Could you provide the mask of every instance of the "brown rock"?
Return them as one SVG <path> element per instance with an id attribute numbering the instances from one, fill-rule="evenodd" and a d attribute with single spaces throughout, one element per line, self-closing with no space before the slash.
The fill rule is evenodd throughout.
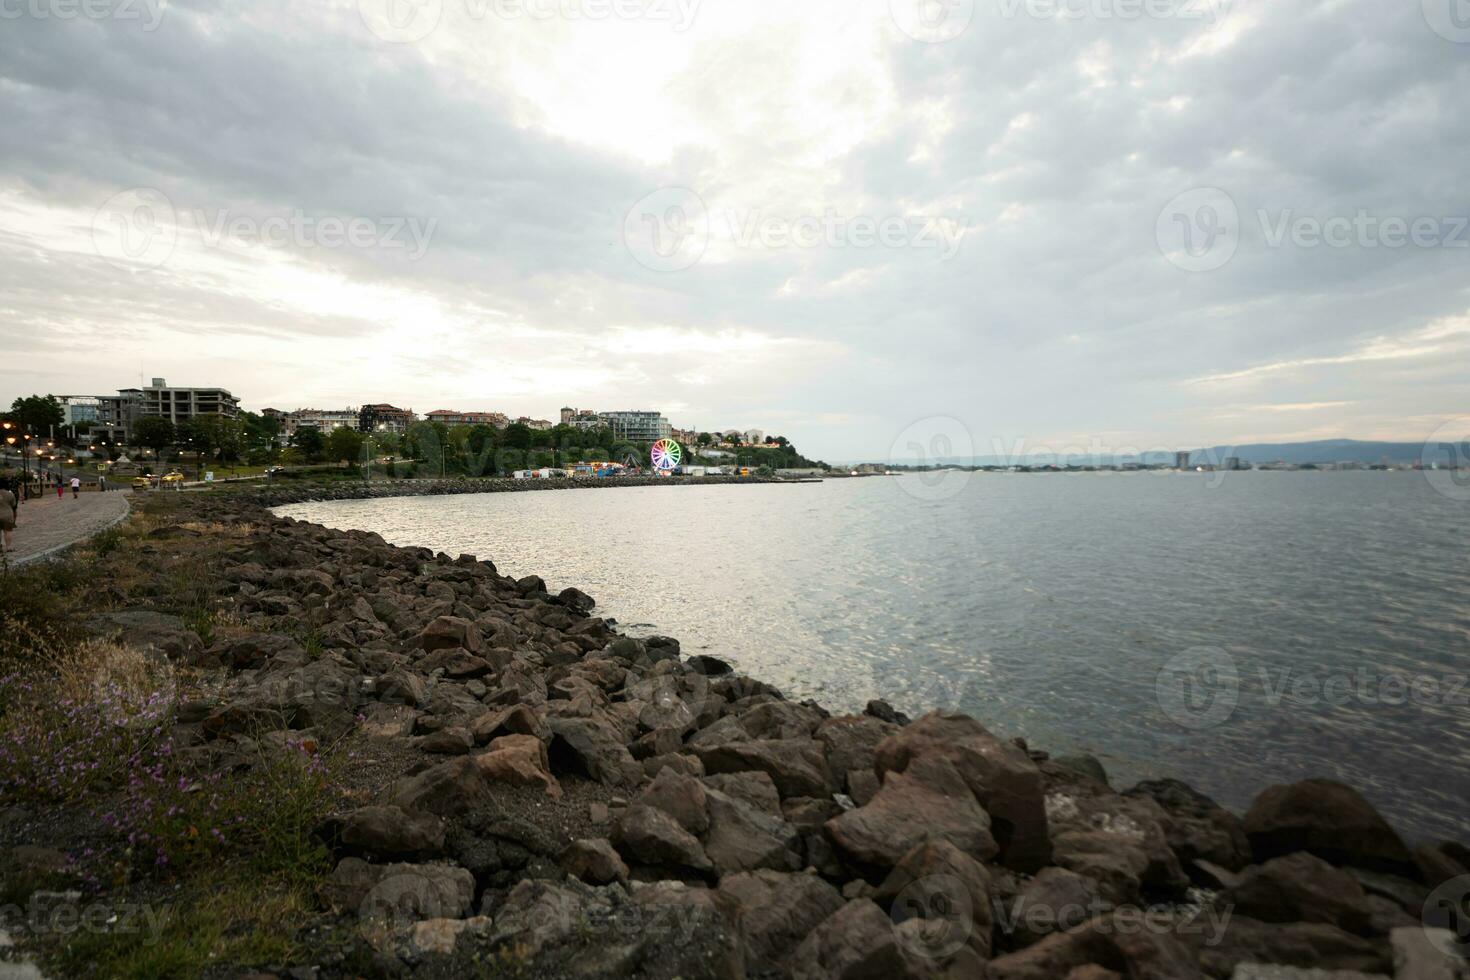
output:
<path id="1" fill-rule="evenodd" d="M 989 831 L 990 818 L 977 803 L 953 764 L 941 755 L 929 755 L 909 761 L 907 771 L 890 771 L 877 795 L 868 805 L 847 812 L 826 824 L 827 833 L 839 850 L 861 865 L 879 869 L 893 868 L 913 847 L 932 839 L 943 839 L 980 861 L 990 860 L 997 852 L 997 846 Z"/>
<path id="2" fill-rule="evenodd" d="M 1309 851 L 1336 865 L 1346 864 L 1388 871 L 1416 871 L 1411 853 L 1384 818 L 1356 791 L 1348 786 L 1328 780 L 1315 779 L 1269 788 L 1256 798 L 1244 820 L 1244 828 L 1259 861 L 1301 850 Z"/>
<path id="3" fill-rule="evenodd" d="M 1236 885 L 1222 891 L 1216 898 L 1216 906 L 1265 922 L 1309 922 L 1326 923 L 1359 934 L 1368 932 L 1373 913 L 1362 887 L 1349 875 L 1306 852 L 1298 852 L 1243 870 Z"/>
<path id="4" fill-rule="evenodd" d="M 602 884 L 627 880 L 629 870 L 608 840 L 601 838 L 576 840 L 565 849 L 560 858 L 560 864 L 569 873 L 589 883 Z"/>
<path id="5" fill-rule="evenodd" d="M 543 717 L 528 705 L 518 704 L 509 707 L 484 713 L 475 718 L 470 729 L 476 744 L 484 744 L 502 735 L 517 734 L 540 737 L 546 732 L 546 724 Z"/>
<path id="6" fill-rule="evenodd" d="M 515 785 L 541 786 L 552 798 L 560 798 L 562 791 L 557 779 L 551 774 L 546 746 L 534 736 L 516 734 L 498 737 L 488 745 L 488 751 L 474 758 L 476 766 L 485 779 L 492 782 L 503 782 Z"/>
<path id="7" fill-rule="evenodd" d="M 1372 941 L 1352 935 L 1334 926 L 1318 923 L 1264 923 L 1244 915 L 1232 915 L 1219 936 L 1205 930 L 1181 932 L 1180 938 L 1194 947 L 1201 965 L 1210 976 L 1228 978 L 1240 963 L 1267 963 L 1324 970 L 1337 970 L 1379 973 L 1391 972 L 1391 955 L 1386 943 Z"/>
<path id="8" fill-rule="evenodd" d="M 483 638 L 478 626 L 469 620 L 451 616 L 440 616 L 426 626 L 419 637 L 420 646 L 427 652 L 448 648 L 461 648 L 472 654 L 479 655 L 485 648 Z"/>
<path id="9" fill-rule="evenodd" d="M 673 817 L 684 829 L 695 835 L 703 834 L 710 826 L 705 786 L 697 779 L 665 769 L 657 775 L 653 781 L 637 798 L 637 802 L 659 809 Z"/>
<path id="10" fill-rule="evenodd" d="M 893 922 L 900 923 L 912 918 L 925 919 L 924 934 L 934 936 L 936 929 L 944 931 L 944 943 L 967 944 L 981 959 L 991 956 L 993 916 L 990 875 L 984 866 L 943 839 L 919 844 L 904 855 L 878 888 L 875 900 L 890 911 Z"/>
<path id="11" fill-rule="evenodd" d="M 772 780 L 782 797 L 818 797 L 831 795 L 832 789 L 821 744 L 810 738 L 731 742 L 723 745 L 694 747 L 694 751 L 710 774 L 758 771 L 766 773 Z"/>
<path id="12" fill-rule="evenodd" d="M 790 972 L 793 980 L 921 980 L 933 974 L 911 965 L 899 943 L 893 924 L 878 906 L 867 898 L 849 902 L 811 931 L 796 949 L 790 960 Z"/>
<path id="13" fill-rule="evenodd" d="M 485 787 L 485 776 L 474 758 L 458 757 L 395 783 L 391 796 L 392 802 L 405 810 L 421 810 L 443 816 L 461 814 L 471 807 Z"/>
<path id="14" fill-rule="evenodd" d="M 720 881 L 717 897 L 733 911 L 733 920 L 747 950 L 747 969 L 753 974 L 777 970 L 811 931 L 845 904 L 839 894 L 831 885 L 812 875 L 782 873 L 766 870 L 728 875 Z"/>
<path id="15" fill-rule="evenodd" d="M 851 794 L 852 790 L 847 783 L 849 771 L 873 772 L 877 747 L 885 738 L 899 731 L 899 727 L 871 716 L 861 715 L 847 715 L 821 721 L 814 735 L 825 747 L 829 766 L 832 772 L 841 777 L 843 784 L 840 788 Z"/>
<path id="16" fill-rule="evenodd" d="M 1034 871 L 1050 863 L 1049 837 L 1042 775 L 1025 751 L 992 735 L 978 722 L 968 716 L 934 712 L 916 720 L 880 743 L 876 750 L 874 763 L 878 775 L 886 780 L 885 773 L 905 771 L 916 758 L 936 754 L 950 761 L 991 819 L 990 829 L 1000 849 L 999 862 L 1018 871 Z"/>
<path id="17" fill-rule="evenodd" d="M 990 961 L 988 980 L 1054 980 L 1080 968 L 1105 964 L 1119 969 L 1130 980 L 1203 980 L 1203 975 L 1189 949 L 1177 939 L 1159 928 L 1148 926 L 1135 909 L 1096 918 L 1067 932 L 1054 934 L 1023 950 Z"/>
<path id="18" fill-rule="evenodd" d="M 1105 911 L 1098 884 L 1090 878 L 1062 868 L 1045 868 L 1023 885 L 1019 894 L 1011 905 L 1009 921 L 1014 945 L 1026 946 L 1039 941 L 1049 935 L 1074 929 Z"/>
<path id="19" fill-rule="evenodd" d="M 355 850 L 381 857 L 405 857 L 441 852 L 444 846 L 445 832 L 443 821 L 430 813 L 409 813 L 396 806 L 370 806 L 354 811 L 345 818 L 341 832 L 342 844 Z"/>
<path id="20" fill-rule="evenodd" d="M 1251 863 L 1252 852 L 1240 818 L 1221 807 L 1208 797 L 1176 779 L 1141 782 L 1124 795 L 1150 797 L 1169 815 L 1171 822 L 1166 829 L 1168 843 L 1182 864 L 1188 866 L 1193 860 L 1203 860 L 1235 872 Z"/>
<path id="21" fill-rule="evenodd" d="M 618 850 L 637 863 L 673 869 L 685 868 L 704 873 L 712 871 L 713 866 L 698 839 L 681 826 L 673 817 L 661 810 L 637 802 L 626 808 L 617 821 L 612 839 Z"/>

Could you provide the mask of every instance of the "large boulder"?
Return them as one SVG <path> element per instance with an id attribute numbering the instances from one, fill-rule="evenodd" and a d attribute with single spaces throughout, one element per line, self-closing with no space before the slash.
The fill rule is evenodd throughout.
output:
<path id="1" fill-rule="evenodd" d="M 1183 930 L 1179 938 L 1193 946 L 1202 968 L 1212 977 L 1229 978 L 1240 964 L 1266 963 L 1320 970 L 1357 971 L 1370 974 L 1391 972 L 1391 953 L 1386 943 L 1352 935 L 1335 926 L 1321 923 L 1267 923 L 1236 913 L 1223 922 L 1223 930 Z"/>
<path id="2" fill-rule="evenodd" d="M 977 803 L 955 766 L 943 755 L 927 755 L 907 762 L 906 771 L 889 771 L 879 792 L 866 806 L 853 809 L 827 822 L 826 831 L 838 850 L 860 866 L 880 873 L 892 868 L 914 847 L 932 839 L 944 839 L 975 859 L 985 862 L 996 855 L 998 848 L 990 832 L 991 819 Z"/>
<path id="3" fill-rule="evenodd" d="M 710 774 L 756 771 L 767 773 L 783 797 L 822 797 L 832 795 L 832 787 L 821 744 L 810 738 L 790 738 L 732 742 L 720 745 L 695 747 L 694 751 Z"/>
<path id="4" fill-rule="evenodd" d="M 899 731 L 899 727 L 874 717 L 862 715 L 847 715 L 824 720 L 816 727 L 815 738 L 824 745 L 829 767 L 843 791 L 849 790 L 847 780 L 849 771 L 873 772 L 877 747 L 885 738 Z"/>
<path id="5" fill-rule="evenodd" d="M 706 788 L 698 779 L 676 772 L 672 769 L 663 769 L 637 798 L 637 802 L 659 809 L 671 816 L 686 830 L 695 835 L 703 834 L 710 826 Z"/>
<path id="6" fill-rule="evenodd" d="M 938 839 L 919 844 L 903 856 L 879 887 L 873 898 L 891 911 L 893 921 L 900 923 L 916 918 L 923 920 L 923 932 L 931 937 L 942 931 L 944 945 L 968 945 L 981 959 L 988 959 L 992 951 L 993 914 L 991 876 L 984 866 L 946 840 Z"/>
<path id="7" fill-rule="evenodd" d="M 562 853 L 559 861 L 564 870 L 575 877 L 593 884 L 604 884 L 616 881 L 627 881 L 629 870 L 609 841 L 603 838 L 574 840 Z"/>
<path id="8" fill-rule="evenodd" d="M 934 712 L 917 719 L 877 745 L 874 764 L 879 775 L 907 770 L 915 759 L 937 754 L 951 762 L 979 803 L 990 816 L 990 831 L 1000 849 L 999 862 L 1014 870 L 1032 872 L 1050 863 L 1050 845 L 1042 774 L 1024 750 L 995 736 L 969 716 Z"/>
<path id="9" fill-rule="evenodd" d="M 454 616 L 440 616 L 429 623 L 419 635 L 419 644 L 426 653 L 432 653 L 437 650 L 449 648 L 461 648 L 471 654 L 477 655 L 483 652 L 485 648 L 483 637 L 478 626 L 472 621 Z"/>
<path id="10" fill-rule="evenodd" d="M 1063 868 L 1053 867 L 1044 869 L 1023 885 L 1010 907 L 1010 913 L 1005 922 L 1013 945 L 1021 947 L 1037 942 L 1049 935 L 1074 929 L 1105 911 L 1107 907 L 1102 899 L 1098 883 L 1092 879 Z"/>
<path id="11" fill-rule="evenodd" d="M 1121 971 L 1130 980 L 1203 980 L 1204 976 L 1189 948 L 1164 930 L 1151 928 L 1141 912 L 1131 908 L 1095 918 L 1067 932 L 1053 934 L 1025 949 L 991 960 L 987 980 L 1052 980 L 1069 977 L 1073 971 L 1093 965 L 1100 965 Z"/>
<path id="12" fill-rule="evenodd" d="M 379 857 L 408 857 L 438 853 L 443 850 L 445 838 L 444 822 L 438 817 L 428 813 L 410 813 L 396 806 L 369 806 L 353 811 L 344 818 L 340 833 L 343 845 L 358 852 Z"/>
<path id="13" fill-rule="evenodd" d="M 392 802 L 403 809 L 425 811 L 442 816 L 459 814 L 469 810 L 483 792 L 486 784 L 486 776 L 474 758 L 461 756 L 396 782 L 391 795 Z"/>
<path id="14" fill-rule="evenodd" d="M 549 747 L 551 769 L 556 775 L 573 774 L 582 775 L 611 786 L 638 786 L 644 778 L 643 769 L 630 753 L 613 725 L 598 717 L 553 717 L 547 720 L 552 736 Z"/>
<path id="15" fill-rule="evenodd" d="M 664 811 L 638 802 L 626 808 L 617 820 L 612 839 L 619 851 L 634 863 L 673 871 L 686 870 L 704 874 L 713 871 L 713 866 L 698 839 Z"/>
<path id="16" fill-rule="evenodd" d="M 766 971 L 783 971 L 782 964 L 813 929 L 845 904 L 835 888 L 814 875 L 778 873 L 767 869 L 725 876 L 720 883 L 717 895 L 730 913 L 747 952 L 747 969 L 756 976 Z"/>
<path id="17" fill-rule="evenodd" d="M 552 798 L 560 798 L 562 791 L 558 782 L 551 772 L 545 743 L 531 735 L 512 734 L 498 737 L 490 743 L 486 752 L 474 757 L 475 765 L 486 781 L 540 787 Z"/>
<path id="18" fill-rule="evenodd" d="M 899 935 L 887 915 L 870 899 L 857 899 L 849 902 L 811 931 L 790 957 L 790 973 L 793 980 L 921 980 L 933 974 L 920 963 L 913 962 L 899 941 Z"/>
<path id="19" fill-rule="evenodd" d="M 1126 796 L 1146 796 L 1152 799 L 1169 815 L 1171 822 L 1166 831 L 1168 843 L 1186 869 L 1194 860 L 1204 860 L 1232 871 L 1238 870 L 1251 862 L 1252 852 L 1240 818 L 1221 807 L 1210 798 L 1176 779 L 1162 779 L 1142 782 L 1126 792 Z"/>
<path id="20" fill-rule="evenodd" d="M 1349 932 L 1364 934 L 1369 932 L 1373 911 L 1362 888 L 1354 878 L 1306 852 L 1296 852 L 1247 869 L 1239 877 L 1237 882 L 1216 895 L 1216 905 L 1267 923 L 1314 922 L 1335 925 Z"/>
<path id="21" fill-rule="evenodd" d="M 1146 890 L 1181 895 L 1190 883 L 1168 841 L 1172 822 L 1167 813 L 1149 796 L 1127 797 L 1114 793 L 1104 785 L 1090 779 L 1055 784 L 1046 801 L 1051 832 L 1054 863 L 1099 881 L 1104 898 L 1119 904 L 1137 904 Z"/>
<path id="22" fill-rule="evenodd" d="M 470 912 L 475 894 L 475 879 L 465 868 L 442 864 L 398 864 L 374 865 L 355 857 L 344 858 L 322 886 L 323 896 L 335 910 L 357 914 L 364 920 L 385 921 L 397 925 L 438 918 L 460 919 Z"/>
<path id="23" fill-rule="evenodd" d="M 1334 864 L 1416 874 L 1412 853 L 1387 822 L 1355 789 L 1330 780 L 1312 779 L 1288 785 L 1271 786 L 1256 798 L 1244 820 L 1244 828 L 1258 861 L 1297 851 L 1308 851 Z"/>
<path id="24" fill-rule="evenodd" d="M 704 850 L 720 875 L 763 868 L 780 871 L 799 871 L 803 862 L 800 836 L 795 828 L 785 820 L 747 802 L 711 788 L 706 793 L 709 818 L 709 825 L 703 840 Z"/>

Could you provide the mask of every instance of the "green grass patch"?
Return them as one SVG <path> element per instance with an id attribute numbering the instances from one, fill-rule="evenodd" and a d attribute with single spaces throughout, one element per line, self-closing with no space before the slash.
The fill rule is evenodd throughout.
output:
<path id="1" fill-rule="evenodd" d="M 54 976 L 116 980 L 192 980 L 216 962 L 249 967 L 289 963 L 301 952 L 295 934 L 315 910 L 311 892 L 299 886 L 287 886 L 252 876 L 248 867 L 216 868 L 218 885 L 195 883 L 182 890 L 168 905 L 145 903 L 135 906 L 127 932 L 75 932 L 43 958 L 46 968 Z"/>

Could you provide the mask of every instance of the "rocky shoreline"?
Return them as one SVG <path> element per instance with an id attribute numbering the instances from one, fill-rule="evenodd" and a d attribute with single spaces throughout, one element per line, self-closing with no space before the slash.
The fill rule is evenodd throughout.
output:
<path id="1" fill-rule="evenodd" d="M 201 772 L 240 772 L 263 744 L 352 745 L 367 760 L 352 805 L 338 807 L 315 831 L 334 862 L 320 886 L 321 918 L 347 928 L 349 946 L 307 943 L 306 962 L 219 964 L 219 977 L 490 977 L 1107 980 L 1333 976 L 1441 980 L 1465 976 L 1463 921 L 1438 901 L 1470 888 L 1470 850 L 1462 841 L 1410 848 L 1354 789 L 1319 779 L 1266 789 L 1241 817 L 1173 779 L 1117 790 L 1094 758 L 1060 758 L 993 733 L 971 717 L 936 712 L 912 720 L 875 701 L 860 715 L 834 716 L 814 702 L 796 703 L 711 656 L 682 657 L 677 639 L 623 637 L 576 588 L 549 595 L 540 577 L 508 578 L 489 561 L 391 546 L 375 533 L 333 530 L 269 514 L 291 489 L 189 495 L 146 539 L 152 561 L 218 532 L 211 563 L 217 597 L 243 630 L 208 643 L 180 618 L 124 608 L 103 617 L 118 640 L 215 678 L 210 694 L 179 703 L 170 720 L 179 753 Z"/>
<path id="2" fill-rule="evenodd" d="M 408 480 L 341 481 L 330 483 L 283 483 L 232 489 L 226 492 L 241 493 L 267 507 L 321 501 L 506 492 L 520 492 L 577 489 L 610 489 L 653 486 L 744 485 L 758 483 L 792 483 L 813 481 L 754 476 L 678 477 L 645 476 L 604 479 L 562 479 L 454 478 L 439 480 Z"/>

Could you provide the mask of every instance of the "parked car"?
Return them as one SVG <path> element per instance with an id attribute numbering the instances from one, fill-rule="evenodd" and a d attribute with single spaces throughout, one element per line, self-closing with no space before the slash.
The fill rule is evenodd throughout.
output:
<path id="1" fill-rule="evenodd" d="M 133 489 L 150 489 L 152 485 L 151 478 L 146 476 L 137 476 L 132 482 Z"/>

